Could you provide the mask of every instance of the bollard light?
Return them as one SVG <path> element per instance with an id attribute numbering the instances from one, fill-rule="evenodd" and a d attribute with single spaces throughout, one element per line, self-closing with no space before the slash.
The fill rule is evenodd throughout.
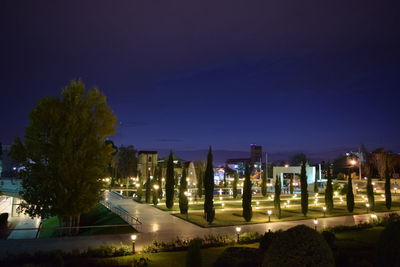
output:
<path id="1" fill-rule="evenodd" d="M 131 234 L 132 246 L 132 254 L 135 254 L 135 242 L 137 238 L 137 235 L 133 234 L 132 236 Z"/>
<path id="2" fill-rule="evenodd" d="M 272 221 L 270 219 L 272 212 L 272 210 L 268 210 L 267 212 L 269 219 L 268 217 L 268 222 Z"/>
<path id="3" fill-rule="evenodd" d="M 313 221 L 315 230 L 317 231 L 318 220 L 315 218 Z"/>
<path id="4" fill-rule="evenodd" d="M 240 234 L 241 230 L 241 227 L 236 227 L 237 239 L 237 243 L 239 243 Z"/>

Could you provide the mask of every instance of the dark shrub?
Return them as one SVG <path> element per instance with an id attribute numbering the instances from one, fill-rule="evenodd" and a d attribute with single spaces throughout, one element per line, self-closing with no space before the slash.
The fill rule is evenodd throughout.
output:
<path id="1" fill-rule="evenodd" d="M 239 247 L 230 247 L 226 249 L 219 257 L 214 264 L 214 267 L 239 267 L 256 266 L 260 266 L 262 262 L 263 255 L 263 251 L 255 248 Z"/>
<path id="2" fill-rule="evenodd" d="M 326 242 L 320 234 L 314 230 L 304 225 L 298 225 L 278 235 L 276 239 L 275 238 L 267 251 L 263 262 L 263 266 L 334 266 L 334 259 L 331 250 Z"/>
<path id="3" fill-rule="evenodd" d="M 243 244 L 252 243 L 260 241 L 261 237 L 261 235 L 257 232 L 246 232 L 242 234 L 241 234 L 239 238 L 239 243 Z"/>
<path id="4" fill-rule="evenodd" d="M 149 262 L 151 261 L 148 258 L 142 257 L 138 259 L 134 259 L 133 262 L 132 266 L 135 267 L 147 267 Z"/>
<path id="5" fill-rule="evenodd" d="M 1 213 L 0 216 L 0 227 L 8 226 L 7 225 L 7 223 L 9 214 L 7 213 Z"/>
<path id="6" fill-rule="evenodd" d="M 270 232 L 265 232 L 265 234 L 261 237 L 260 241 L 259 248 L 265 251 L 269 248 L 274 239 L 282 232 L 278 231 L 280 232 L 274 232 L 268 231 Z"/>
<path id="7" fill-rule="evenodd" d="M 321 233 L 323 237 L 331 249 L 334 249 L 335 247 L 335 243 L 334 245 L 336 238 L 336 236 L 334 232 L 330 231 L 324 231 Z"/>
<path id="8" fill-rule="evenodd" d="M 399 244 L 400 236 L 400 221 L 396 221 L 387 225 L 381 234 L 376 247 L 376 256 L 375 260 L 376 262 L 376 266 L 400 266 L 400 248 Z"/>
<path id="9" fill-rule="evenodd" d="M 201 267 L 202 265 L 201 251 L 200 251 L 202 244 L 202 239 L 196 238 L 190 241 L 187 253 L 186 260 L 186 266 L 189 267 Z"/>

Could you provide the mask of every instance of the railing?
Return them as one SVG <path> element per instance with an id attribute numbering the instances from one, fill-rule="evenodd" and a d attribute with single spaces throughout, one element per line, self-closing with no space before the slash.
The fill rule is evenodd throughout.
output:
<path id="1" fill-rule="evenodd" d="M 137 230 L 138 230 L 137 227 L 138 225 L 139 227 L 143 224 L 139 221 L 139 219 L 135 217 L 130 214 L 125 210 L 121 207 L 113 205 L 111 202 L 107 201 L 101 201 L 100 203 L 109 210 L 114 213 L 121 217 L 126 222 Z"/>

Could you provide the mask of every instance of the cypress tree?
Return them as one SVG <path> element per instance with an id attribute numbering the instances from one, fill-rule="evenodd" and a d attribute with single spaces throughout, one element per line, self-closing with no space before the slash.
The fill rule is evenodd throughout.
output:
<path id="1" fill-rule="evenodd" d="M 233 188 L 233 198 L 236 199 L 238 194 L 237 183 L 238 185 L 238 175 L 236 171 L 234 173 Z"/>
<path id="2" fill-rule="evenodd" d="M 205 217 L 208 223 L 211 224 L 214 219 L 215 215 L 215 210 L 213 204 L 214 182 L 213 162 L 212 151 L 211 147 L 210 146 L 207 158 L 207 163 L 204 178 L 204 193 L 205 197 L 204 206 Z"/>
<path id="3" fill-rule="evenodd" d="M 267 195 L 267 185 L 266 187 L 267 181 L 267 171 L 266 169 L 263 173 L 262 171 L 262 177 L 261 190 L 262 196 L 266 197 Z"/>
<path id="4" fill-rule="evenodd" d="M 174 181 L 174 169 L 173 156 L 172 152 L 170 152 L 167 164 L 166 177 L 165 192 L 166 190 L 166 206 L 169 210 L 170 209 L 173 207 L 174 203 L 174 186 L 175 188 Z"/>
<path id="5" fill-rule="evenodd" d="M 146 203 L 150 203 L 151 199 L 151 184 L 150 173 L 145 184 L 145 199 Z"/>
<path id="6" fill-rule="evenodd" d="M 353 192 L 352 179 L 350 175 L 348 179 L 348 184 L 346 196 L 346 200 L 347 208 L 348 212 L 352 213 L 354 209 L 354 196 Z"/>
<path id="7" fill-rule="evenodd" d="M 179 203 L 180 213 L 183 214 L 187 214 L 188 212 L 188 198 L 186 194 L 185 196 L 185 192 L 187 191 L 186 171 L 186 168 L 184 168 L 182 174 L 180 181 L 179 190 Z"/>
<path id="8" fill-rule="evenodd" d="M 308 190 L 306 170 L 306 162 L 302 161 L 301 172 L 300 180 L 301 186 L 301 206 L 303 215 L 306 216 L 308 211 Z"/>
<path id="9" fill-rule="evenodd" d="M 252 195 L 252 189 L 251 191 L 252 184 L 250 178 L 250 172 L 249 167 L 246 163 L 245 172 L 245 178 L 243 191 L 242 202 L 242 214 L 244 218 L 247 222 L 251 221 L 252 215 L 252 209 L 251 205 Z"/>
<path id="10" fill-rule="evenodd" d="M 196 191 L 197 196 L 201 199 L 203 195 L 204 181 L 204 172 L 203 170 L 199 170 L 197 180 L 197 193 Z"/>
<path id="11" fill-rule="evenodd" d="M 391 190 L 390 175 L 388 165 L 386 160 L 385 181 L 385 203 L 388 210 L 392 209 L 391 208 L 392 203 Z"/>
<path id="12" fill-rule="evenodd" d="M 156 183 L 157 184 L 159 188 L 157 192 L 155 193 L 157 193 L 157 197 L 158 199 L 162 199 L 163 195 L 162 186 L 162 176 L 161 178 L 162 174 L 161 169 L 160 167 L 156 167 L 155 171 L 155 175 Z"/>
<path id="13" fill-rule="evenodd" d="M 329 213 L 332 212 L 334 205 L 333 196 L 333 192 L 332 179 L 330 169 L 330 163 L 327 163 L 327 171 L 326 169 L 327 175 L 327 183 L 325 193 L 325 203 L 327 210 Z"/>
<path id="14" fill-rule="evenodd" d="M 226 172 L 227 171 L 224 171 L 223 184 L 224 188 L 228 187 L 227 186 Z"/>
<path id="15" fill-rule="evenodd" d="M 275 188 L 274 205 L 274 212 L 279 219 L 281 218 L 281 208 L 280 204 L 281 186 L 281 180 L 279 175 L 277 175 L 275 181 Z"/>
<path id="16" fill-rule="evenodd" d="M 372 184 L 372 178 L 369 176 L 368 175 L 367 182 L 366 190 L 367 192 L 368 202 L 370 206 L 370 210 L 373 211 L 374 211 L 375 206 L 374 193 L 373 187 Z"/>

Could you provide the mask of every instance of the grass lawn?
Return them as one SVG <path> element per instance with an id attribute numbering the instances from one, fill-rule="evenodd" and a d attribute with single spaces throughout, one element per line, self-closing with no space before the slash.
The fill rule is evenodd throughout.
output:
<path id="1" fill-rule="evenodd" d="M 227 200 L 225 205 L 225 209 L 219 208 L 220 204 L 218 203 L 214 204 L 216 208 L 216 214 L 215 219 L 211 227 L 238 225 L 264 223 L 268 221 L 267 209 L 271 209 L 273 212 L 272 201 L 268 200 L 263 201 L 259 200 L 259 204 L 258 208 L 253 202 L 253 216 L 251 222 L 245 222 L 242 216 L 241 203 L 240 201 L 231 201 L 231 205 Z M 273 213 L 271 217 L 271 222 L 275 222 L 318 218 L 325 217 L 322 208 L 324 205 L 324 196 L 320 196 L 318 205 L 314 205 L 314 197 L 309 199 L 309 208 L 306 218 L 301 212 L 300 202 L 299 198 L 295 199 L 288 197 L 282 198 L 281 205 L 282 215 L 279 220 Z M 346 200 L 344 196 L 342 204 L 338 198 L 335 198 L 335 207 L 332 213 L 326 213 L 325 216 L 330 217 L 360 214 L 368 212 L 362 197 L 358 196 L 356 199 L 355 208 L 353 213 L 347 212 Z M 210 227 L 203 217 L 203 210 L 201 206 L 201 209 L 189 209 L 188 221 L 193 223 L 202 227 Z M 383 212 L 387 211 L 384 201 L 380 197 L 376 196 L 375 212 Z M 392 201 L 392 211 L 400 210 L 400 201 Z M 185 220 L 187 219 L 186 215 L 174 214 L 176 216 Z M 283 205 L 287 200 L 291 200 L 288 208 Z M 237 210 L 229 210 L 230 205 L 237 208 Z M 177 204 L 174 208 L 179 209 Z"/>
<path id="2" fill-rule="evenodd" d="M 81 226 L 90 226 L 109 225 L 128 224 L 123 220 L 117 215 L 109 211 L 103 206 L 99 203 L 94 210 L 86 214 L 81 215 Z M 95 235 L 110 234 L 126 234 L 136 232 L 136 230 L 129 225 L 126 226 L 99 228 L 81 229 L 78 235 L 81 236 Z M 53 227 L 59 227 L 59 220 L 57 216 L 49 218 L 43 221 L 39 236 L 39 238 L 56 237 L 59 231 Z"/>

